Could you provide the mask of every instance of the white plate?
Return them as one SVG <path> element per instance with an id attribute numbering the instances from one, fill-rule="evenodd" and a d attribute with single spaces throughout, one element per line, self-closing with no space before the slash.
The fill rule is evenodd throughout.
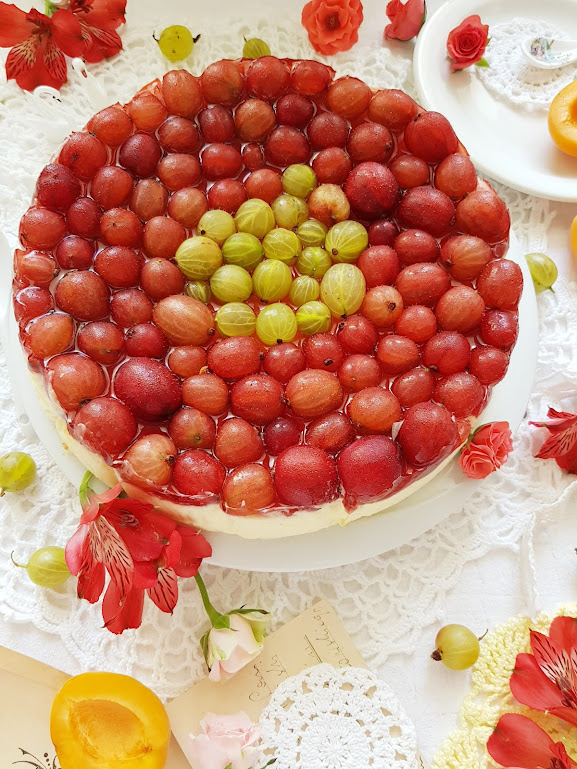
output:
<path id="1" fill-rule="evenodd" d="M 321 569 L 349 564 L 377 555 L 404 544 L 437 525 L 446 517 L 460 508 L 482 482 L 466 479 L 455 461 L 419 492 L 380 515 L 360 520 L 343 528 L 335 527 L 311 534 L 277 540 L 248 540 L 225 534 L 207 534 L 213 546 L 213 555 L 209 563 L 250 571 L 289 572 Z M 523 271 L 525 286 L 519 308 L 520 322 L 519 338 L 511 356 L 510 366 L 505 379 L 494 388 L 490 402 L 480 418 L 483 423 L 506 419 L 514 432 L 523 418 L 532 387 L 536 364 L 538 329 L 536 300 L 530 275 L 517 240 L 512 233 L 509 257 L 519 263 Z M 27 362 L 18 338 L 18 330 L 11 308 L 10 286 L 12 279 L 11 260 L 6 243 L 0 232 L 0 286 L 2 290 L 2 331 L 15 394 L 25 419 L 27 414 L 37 434 L 57 464 L 74 486 L 78 487 L 85 470 L 78 460 L 63 447 L 52 422 L 38 401 L 28 371 Z"/>
<path id="2" fill-rule="evenodd" d="M 553 143 L 548 132 L 546 111 L 526 112 L 499 101 L 485 87 L 474 71 L 474 67 L 453 74 L 447 59 L 446 43 L 449 32 L 471 14 L 478 14 L 484 24 L 493 25 L 518 17 L 533 18 L 551 23 L 565 30 L 570 38 L 577 39 L 577 0 L 453 0 L 444 4 L 427 22 L 420 33 L 414 55 L 414 75 L 423 106 L 440 112 L 448 118 L 477 168 L 494 179 L 523 192 L 552 200 L 577 202 L 577 159 L 560 152 Z"/>

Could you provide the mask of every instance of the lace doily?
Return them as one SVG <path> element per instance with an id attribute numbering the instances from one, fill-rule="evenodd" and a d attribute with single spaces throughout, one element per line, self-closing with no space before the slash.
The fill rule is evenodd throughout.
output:
<path id="1" fill-rule="evenodd" d="M 484 769 L 496 766 L 487 755 L 486 743 L 501 715 L 507 712 L 520 713 L 528 716 L 546 731 L 554 741 L 562 741 L 571 755 L 577 754 L 577 735 L 574 728 L 560 720 L 517 703 L 510 692 L 509 681 L 518 653 L 530 652 L 529 633 L 532 629 L 546 634 L 554 618 L 561 615 L 577 617 L 577 603 L 559 607 L 555 613 L 542 613 L 534 619 L 524 616 L 515 617 L 500 625 L 483 640 L 479 659 L 473 670 L 471 692 L 467 695 L 460 714 L 458 727 L 447 739 L 433 761 L 432 769 Z"/>
<path id="2" fill-rule="evenodd" d="M 490 66 L 486 68 L 474 68 L 488 90 L 503 100 L 528 109 L 548 109 L 553 99 L 561 89 L 575 80 L 577 76 L 577 65 L 569 65 L 560 69 L 547 70 L 532 66 L 525 57 L 520 47 L 521 42 L 526 38 L 542 36 L 552 39 L 568 39 L 567 34 L 562 30 L 546 22 L 523 18 L 517 18 L 490 27 L 490 40 L 485 56 Z"/>
<path id="3" fill-rule="evenodd" d="M 374 674 L 362 668 L 337 669 L 327 664 L 320 664 L 286 680 L 279 685 L 259 719 L 262 732 L 262 744 L 265 749 L 274 749 L 277 769 L 370 769 L 417 769 L 417 751 L 414 727 L 400 705 L 391 689 Z"/>
<path id="4" fill-rule="evenodd" d="M 273 625 L 281 625 L 323 596 L 332 602 L 368 664 L 379 670 L 391 654 L 412 652 L 424 628 L 442 616 L 445 597 L 458 581 L 463 565 L 497 547 L 516 549 L 537 508 L 556 499 L 569 481 L 555 463 L 533 460 L 526 422 L 515 439 L 515 449 L 505 468 L 491 477 L 461 511 L 455 511 L 443 524 L 401 548 L 365 562 L 343 568 L 296 574 L 261 574 L 207 567 L 202 570 L 215 605 L 224 611 L 243 604 L 263 607 L 272 612 Z M 173 616 L 163 615 L 148 601 L 140 630 L 115 637 L 101 629 L 100 608 L 76 599 L 72 581 L 59 591 L 43 590 L 30 583 L 25 572 L 10 565 L 10 550 L 20 562 L 39 547 L 50 544 L 63 545 L 75 530 L 79 514 L 76 493 L 23 422 L 9 385 L 5 357 L 0 352 L 0 454 L 17 448 L 31 453 L 38 465 L 38 480 L 25 493 L 4 496 L 0 506 L 0 626 L 14 635 L 28 623 L 41 632 L 34 652 L 40 659 L 45 655 L 46 633 L 54 639 L 52 664 L 63 666 L 72 673 L 88 669 L 107 669 L 136 676 L 165 698 L 176 696 L 206 674 L 198 641 L 207 624 L 195 586 L 182 582 L 180 600 Z M 170 68 L 150 36 L 153 25 L 138 29 L 130 20 L 124 34 L 125 51 L 112 61 L 89 66 L 91 90 L 80 73 L 69 70 L 70 82 L 55 101 L 48 93 L 38 97 L 20 91 L 14 83 L 0 84 L 0 227 L 15 246 L 19 219 L 29 202 L 36 176 L 69 131 L 81 127 L 102 104 L 99 83 L 113 100 L 128 100 L 139 87 Z M 577 383 L 574 332 L 577 326 L 576 289 L 562 285 L 540 297 L 541 319 L 539 360 L 534 393 L 528 407 L 529 418 L 542 417 L 563 391 Z M 191 15 L 189 26 L 203 35 L 188 64 L 196 74 L 214 59 L 238 55 L 243 35 L 261 37 L 280 56 L 309 57 L 314 55 L 294 10 L 288 9 L 282 27 L 263 21 L 253 24 L 227 21 L 226 27 L 203 29 Z M 340 73 L 356 75 L 373 85 L 401 88 L 412 93 L 410 46 L 402 51 L 357 47 L 326 60 Z M 546 232 L 551 220 L 548 203 L 499 186 L 498 190 L 510 207 L 513 225 L 525 251 L 546 249 Z"/>

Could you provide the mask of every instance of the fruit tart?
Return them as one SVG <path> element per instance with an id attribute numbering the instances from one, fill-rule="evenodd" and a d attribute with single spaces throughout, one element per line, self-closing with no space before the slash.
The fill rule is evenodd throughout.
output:
<path id="1" fill-rule="evenodd" d="M 56 159 L 41 171 L 32 205 L 22 218 L 14 266 L 14 309 L 38 394 L 56 422 L 63 442 L 88 468 L 109 485 L 121 480 L 130 495 L 150 501 L 181 522 L 251 538 L 273 538 L 308 532 L 380 512 L 427 483 L 458 451 L 490 396 L 492 386 L 504 377 L 517 335 L 522 276 L 519 266 L 506 258 L 510 220 L 505 203 L 478 174 L 448 121 L 396 89 L 373 90 L 355 77 L 340 77 L 320 62 L 263 57 L 253 61 L 216 61 L 197 78 L 185 70 L 172 71 L 142 89 L 128 104 L 105 108 L 65 141 Z"/>

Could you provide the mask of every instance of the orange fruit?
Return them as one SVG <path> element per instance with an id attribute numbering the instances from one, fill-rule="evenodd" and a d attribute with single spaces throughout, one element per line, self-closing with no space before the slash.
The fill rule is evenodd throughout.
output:
<path id="1" fill-rule="evenodd" d="M 107 673 L 87 673 L 69 679 L 55 697 L 52 707 L 50 721 L 50 732 L 62 769 L 157 769 L 165 767 L 171 730 L 165 708 L 154 693 L 134 679 L 123 675 Z"/>
<path id="2" fill-rule="evenodd" d="M 549 111 L 548 124 L 550 134 L 557 147 L 567 154 L 577 157 L 577 81 L 574 81 L 559 92 L 552 101 Z"/>
<path id="3" fill-rule="evenodd" d="M 572 222 L 570 233 L 570 237 L 573 254 L 577 260 L 577 215 Z"/>

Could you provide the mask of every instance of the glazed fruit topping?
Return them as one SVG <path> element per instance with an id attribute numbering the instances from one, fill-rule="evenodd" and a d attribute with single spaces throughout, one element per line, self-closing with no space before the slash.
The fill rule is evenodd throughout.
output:
<path id="1" fill-rule="evenodd" d="M 446 118 L 421 109 L 406 93 L 390 89 L 375 92 L 353 76 L 335 79 L 333 69 L 316 61 L 285 61 L 268 55 L 252 60 L 214 62 L 199 78 L 182 69 L 144 87 L 128 105 L 105 108 L 91 119 L 86 130 L 73 133 L 38 179 L 34 204 L 21 218 L 21 248 L 15 253 L 14 309 L 29 358 L 66 414 L 71 434 L 114 466 L 122 478 L 182 504 L 219 503 L 231 516 L 315 508 L 341 496 L 347 508 L 388 497 L 451 454 L 463 438 L 457 422 L 477 417 L 506 370 L 518 330 L 517 309 L 523 286 L 520 267 L 505 258 L 510 221 L 506 206 L 477 173 Z"/>

